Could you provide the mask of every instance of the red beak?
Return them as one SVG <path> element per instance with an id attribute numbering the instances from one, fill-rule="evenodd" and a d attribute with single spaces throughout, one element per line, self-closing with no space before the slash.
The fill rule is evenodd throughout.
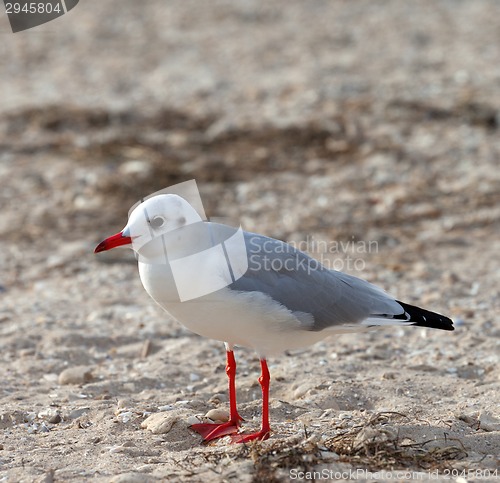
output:
<path id="1" fill-rule="evenodd" d="M 97 253 L 109 250 L 119 246 L 131 244 L 132 242 L 132 238 L 128 236 L 123 235 L 123 232 L 118 233 L 109 237 L 98 244 L 93 253 Z"/>

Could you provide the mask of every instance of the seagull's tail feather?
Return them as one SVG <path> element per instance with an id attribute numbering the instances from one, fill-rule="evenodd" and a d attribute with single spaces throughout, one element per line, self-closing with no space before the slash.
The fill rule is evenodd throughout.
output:
<path id="1" fill-rule="evenodd" d="M 404 308 L 405 314 L 397 317 L 406 317 L 411 324 L 410 325 L 418 326 L 451 331 L 454 331 L 453 321 L 449 318 L 443 315 L 436 313 L 414 306 L 398 301 L 397 302 Z"/>
<path id="2" fill-rule="evenodd" d="M 407 326 L 417 326 L 452 331 L 454 330 L 453 321 L 446 316 L 436 313 L 395 300 L 405 312 L 397 315 L 391 314 L 375 314 L 364 320 L 361 324 L 369 327 L 380 326 L 390 326 L 394 325 Z"/>

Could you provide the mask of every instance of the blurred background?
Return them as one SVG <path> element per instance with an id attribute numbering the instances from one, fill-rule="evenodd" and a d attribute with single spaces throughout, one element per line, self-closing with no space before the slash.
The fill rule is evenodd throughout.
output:
<path id="1" fill-rule="evenodd" d="M 54 383 L 54 375 L 68 365 L 102 363 L 101 374 L 107 373 L 104 361 L 113 352 L 134 359 L 136 343 L 173 335 L 188 337 L 177 324 L 163 321 L 141 290 L 131 255 L 123 251 L 98 259 L 91 252 L 96 243 L 125 226 L 128 210 L 139 198 L 178 182 L 196 178 L 209 216 L 226 216 L 240 220 L 245 229 L 286 240 L 375 241 L 377 249 L 356 253 L 335 252 L 331 257 L 344 259 L 349 255 L 362 260 L 362 271 L 345 266 L 346 270 L 380 285 L 401 299 L 453 316 L 465 332 L 454 343 L 462 365 L 484 368 L 481 377 L 498 378 L 498 369 L 488 372 L 499 346 L 500 122 L 500 3 L 496 1 L 424 0 L 417 2 L 358 0 L 192 1 L 85 0 L 61 18 L 28 31 L 12 34 L 5 14 L 0 17 L 0 323 L 9 402 L 35 380 L 42 381 L 31 397 L 35 400 Z M 180 388 L 185 374 L 169 375 Z M 121 385 L 105 388 L 114 395 L 124 391 Z"/>
<path id="2" fill-rule="evenodd" d="M 62 249 L 62 240 L 92 243 L 124 226 L 128 208 L 141 197 L 179 181 L 195 178 L 202 190 L 208 214 L 240 219 L 245 228 L 288 240 L 375 240 L 384 257 L 378 261 L 397 273 L 398 257 L 405 260 L 404 270 L 437 270 L 427 291 L 434 297 L 444 271 L 452 278 L 466 276 L 460 265 L 466 255 L 474 258 L 473 269 L 488 271 L 490 246 L 497 241 L 499 213 L 500 34 L 499 5 L 494 1 L 461 2 L 335 1 L 296 2 L 216 1 L 137 2 L 86 2 L 60 19 L 22 33 L 10 34 L 6 15 L 1 18 L 0 134 L 1 239 L 16 243 L 2 252 L 4 285 L 18 282 L 15 257 L 8 250 L 24 252 L 21 259 L 46 260 L 45 249 Z"/>

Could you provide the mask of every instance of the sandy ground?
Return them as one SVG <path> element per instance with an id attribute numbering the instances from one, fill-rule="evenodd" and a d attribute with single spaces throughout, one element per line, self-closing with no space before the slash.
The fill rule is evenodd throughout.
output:
<path id="1" fill-rule="evenodd" d="M 25 33 L 10 34 L 6 17 L 1 17 L 0 74 L 0 372 L 0 481 L 91 481 L 116 482 L 179 481 L 285 481 L 304 472 L 328 470 L 334 479 L 348 479 L 348 471 L 414 470 L 391 478 L 439 476 L 457 481 L 498 480 L 500 445 L 500 322 L 499 318 L 500 184 L 500 4 L 495 1 L 267 1 L 181 1 L 87 0 L 59 20 Z M 238 218 L 246 229 L 301 244 L 319 259 L 378 284 L 401 299 L 452 316 L 458 328 L 454 333 L 409 328 L 339 336 L 270 360 L 272 438 L 259 444 L 231 445 L 225 438 L 205 447 L 187 425 L 213 408 L 227 408 L 223 345 L 191 334 L 152 303 L 140 284 L 133 256 L 126 249 L 94 257 L 93 246 L 125 225 L 128 208 L 142 196 L 191 177 L 197 180 L 209 215 Z M 259 427 L 258 358 L 248 350 L 238 349 L 238 397 L 245 430 Z"/>

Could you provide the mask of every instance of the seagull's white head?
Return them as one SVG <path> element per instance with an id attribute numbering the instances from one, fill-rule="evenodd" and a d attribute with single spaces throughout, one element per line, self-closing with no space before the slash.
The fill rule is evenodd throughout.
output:
<path id="1" fill-rule="evenodd" d="M 202 221 L 200 215 L 196 211 L 186 200 L 179 196 L 174 194 L 162 194 L 148 199 L 136 207 L 131 213 L 127 224 L 122 231 L 104 240 L 95 248 L 94 252 L 96 253 L 124 245 L 129 245 L 137 252 L 149 242 L 158 238 L 163 235 L 188 225 Z"/>

